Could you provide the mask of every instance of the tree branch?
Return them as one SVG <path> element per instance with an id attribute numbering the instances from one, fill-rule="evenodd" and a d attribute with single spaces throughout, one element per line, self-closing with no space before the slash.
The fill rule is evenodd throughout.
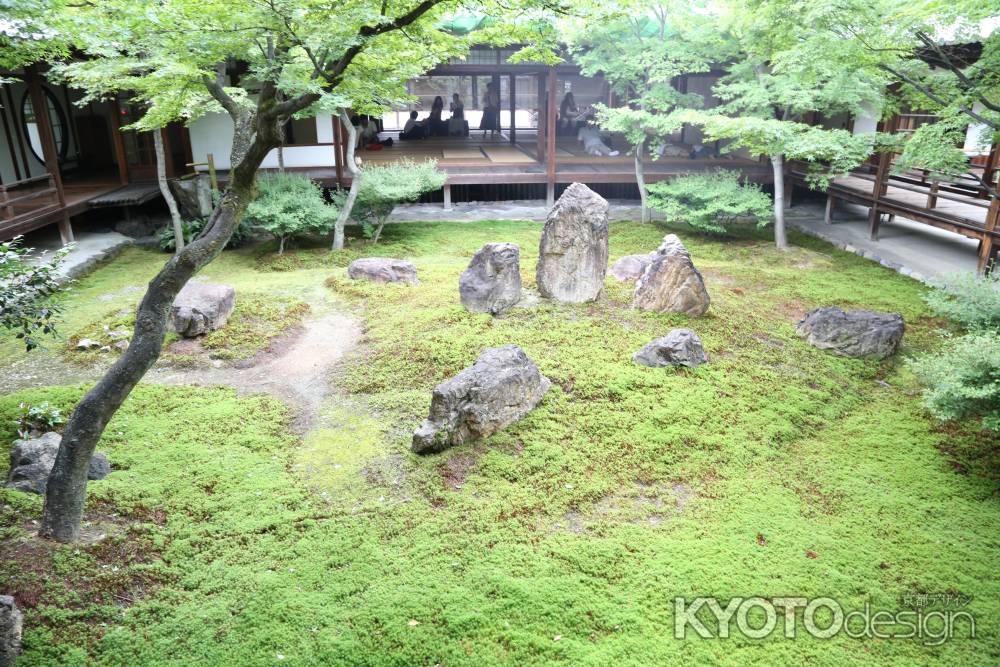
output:
<path id="1" fill-rule="evenodd" d="M 944 107 L 948 107 L 949 103 L 943 98 L 934 92 L 930 87 L 925 85 L 885 64 L 878 64 L 879 68 L 889 73 L 910 85 L 934 102 Z M 958 110 L 979 122 L 1000 131 L 1000 123 L 992 121 L 986 117 L 979 114 L 967 106 L 958 106 Z"/>

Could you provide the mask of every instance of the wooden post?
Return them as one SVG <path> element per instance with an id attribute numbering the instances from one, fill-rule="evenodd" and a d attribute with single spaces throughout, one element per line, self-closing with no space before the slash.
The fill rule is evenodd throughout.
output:
<path id="1" fill-rule="evenodd" d="M 879 206 L 879 200 L 887 193 L 889 172 L 892 164 L 893 152 L 884 152 L 879 157 L 875 180 L 872 193 L 872 204 L 869 216 L 870 239 L 877 242 L 880 221 Z M 885 123 L 884 132 L 893 133 L 896 127 L 896 119 L 894 118 Z"/>
<path id="2" fill-rule="evenodd" d="M 1000 165 L 1000 143 L 993 143 L 985 165 L 983 179 L 990 184 L 995 182 L 994 177 Z M 989 193 L 984 189 L 980 195 L 983 198 L 989 198 Z"/>
<path id="3" fill-rule="evenodd" d="M 446 212 L 452 210 L 451 191 L 451 185 L 446 182 L 443 187 L 443 208 Z"/>
<path id="4" fill-rule="evenodd" d="M 21 181 L 21 176 L 20 167 L 14 153 L 14 144 L 7 117 L 6 108 L 0 101 L 0 119 L 2 123 L 5 136 L 10 152 L 11 161 L 14 171 L 14 181 Z"/>
<path id="5" fill-rule="evenodd" d="M 112 103 L 112 132 L 120 183 L 123 186 L 129 184 L 129 174 L 127 158 L 121 128 L 121 109 L 116 97 Z"/>
<path id="6" fill-rule="evenodd" d="M 210 178 L 210 182 L 213 192 L 219 193 L 219 186 L 215 166 L 213 153 L 208 153 L 206 159 Z"/>
<path id="7" fill-rule="evenodd" d="M 834 199 L 832 195 L 828 193 L 825 210 L 824 217 L 824 224 L 833 224 L 833 219 Z"/>
<path id="8" fill-rule="evenodd" d="M 21 156 L 24 169 L 24 178 L 27 179 L 31 177 L 31 171 L 26 149 L 25 144 L 22 137 L 23 133 L 19 130 L 16 120 L 18 116 L 13 96 L 9 85 L 5 84 L 4 87 L 7 93 L 8 99 L 8 107 L 13 115 L 15 127 L 14 134 L 17 140 L 18 146 Z M 17 162 L 14 155 L 12 153 L 12 161 L 16 164 Z M 10 150 L 13 152 L 13 145 Z"/>
<path id="9" fill-rule="evenodd" d="M 63 212 L 63 216 L 59 223 L 59 232 L 64 245 L 73 241 L 74 237 L 66 209 L 66 204 L 54 135 L 49 118 L 47 100 L 34 66 L 30 66 L 25 69 L 26 75 L 26 80 L 43 151 L 45 166 L 56 189 L 58 203 Z"/>
<path id="10" fill-rule="evenodd" d="M 511 145 L 516 145 L 516 122 L 515 118 L 516 110 L 516 74 L 510 74 L 509 79 L 509 97 L 510 119 L 510 141 Z"/>
<path id="11" fill-rule="evenodd" d="M 536 158 L 541 164 L 545 159 L 545 139 L 544 128 L 547 123 L 545 110 L 547 106 L 544 75 L 539 74 L 537 78 L 537 112 L 536 135 Z"/>
<path id="12" fill-rule="evenodd" d="M 993 235 L 1000 227 L 1000 198 L 993 197 L 987 214 L 984 237 L 980 245 L 977 266 L 977 273 L 981 275 L 1000 269 L 996 264 L 998 251 L 1000 248 L 994 239 Z"/>
<path id="13" fill-rule="evenodd" d="M 554 203 L 555 197 L 556 157 L 556 109 L 557 83 L 555 67 L 550 67 L 548 71 L 548 90 L 546 120 L 546 161 L 547 187 L 546 196 L 547 206 L 551 207 Z"/>
<path id="14" fill-rule="evenodd" d="M 932 184 L 930 188 L 930 192 L 928 196 L 926 205 L 928 209 L 933 209 L 936 207 L 937 199 L 937 194 L 939 190 L 939 182 L 935 180 Z"/>

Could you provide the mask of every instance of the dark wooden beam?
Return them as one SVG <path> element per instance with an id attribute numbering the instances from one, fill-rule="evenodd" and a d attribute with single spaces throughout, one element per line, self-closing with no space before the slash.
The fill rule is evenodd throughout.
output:
<path id="1" fill-rule="evenodd" d="M 0 102 L 0 120 L 2 124 L 6 141 L 10 151 L 12 165 L 14 169 L 14 181 L 21 181 L 20 168 L 14 150 L 14 144 L 7 116 L 7 110 L 5 105 Z M 2 175 L 0 175 L 0 183 L 2 183 Z"/>
<path id="2" fill-rule="evenodd" d="M 556 70 L 553 66 L 548 72 L 548 78 L 546 108 L 546 161 L 547 189 L 546 198 L 548 206 L 552 206 L 554 202 L 556 163 L 556 113 L 557 81 Z"/>
<path id="3" fill-rule="evenodd" d="M 64 244 L 72 242 L 74 238 L 68 215 L 65 211 L 66 205 L 64 189 L 58 161 L 58 154 L 53 131 L 48 113 L 47 99 L 38 74 L 34 66 L 25 67 L 26 80 L 42 147 L 45 167 L 51 177 L 56 190 L 59 207 L 64 211 L 59 223 L 59 229 L 61 238 Z"/>
<path id="4" fill-rule="evenodd" d="M 516 123 L 515 119 L 516 109 L 516 75 L 512 74 L 509 77 L 509 84 L 508 88 L 509 96 L 510 120 L 510 133 L 509 140 L 512 145 L 516 144 Z"/>
<path id="5" fill-rule="evenodd" d="M 331 114 L 331 122 L 333 130 L 334 140 L 333 146 L 334 152 L 336 180 L 339 188 L 343 188 L 343 164 L 341 159 L 342 129 L 338 114 Z"/>
<path id="6" fill-rule="evenodd" d="M 16 107 L 14 98 L 9 84 L 5 84 L 4 87 L 7 93 L 9 107 L 12 111 L 14 124 L 14 134 L 16 138 L 24 169 L 23 179 L 31 178 L 31 168 L 27 153 L 23 136 L 23 128 L 18 125 L 17 119 L 21 110 Z M 16 165 L 16 156 L 13 155 L 13 146 L 11 146 L 12 158 Z"/>
<path id="7" fill-rule="evenodd" d="M 111 109 L 111 121 L 112 137 L 115 150 L 117 164 L 119 172 L 119 180 L 122 186 L 129 184 L 129 172 L 127 159 L 121 127 L 121 109 L 116 97 L 110 105 Z"/>

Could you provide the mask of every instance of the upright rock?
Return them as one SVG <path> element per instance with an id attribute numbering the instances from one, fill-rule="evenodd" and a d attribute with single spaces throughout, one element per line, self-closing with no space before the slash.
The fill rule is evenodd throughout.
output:
<path id="1" fill-rule="evenodd" d="M 170 326 L 171 330 L 186 338 L 199 336 L 224 326 L 235 308 L 235 289 L 229 286 L 203 283 L 189 283 L 180 290 L 173 303 L 170 318 Z"/>
<path id="2" fill-rule="evenodd" d="M 610 272 L 617 280 L 624 282 L 631 282 L 639 279 L 651 263 L 656 254 L 656 251 L 645 254 L 641 254 L 629 255 L 622 257 L 613 263 Z"/>
<path id="3" fill-rule="evenodd" d="M 519 420 L 536 407 L 550 386 L 550 380 L 542 375 L 537 367 L 517 345 L 485 349 L 473 365 L 437 386 L 433 391 L 428 419 L 413 433 L 412 450 L 417 453 L 429 453 L 488 436 Z"/>
<path id="4" fill-rule="evenodd" d="M 467 269 L 462 275 L 459 282 L 460 299 L 465 308 L 472 312 L 487 312 L 495 315 L 504 312 L 519 301 L 521 293 L 521 280 L 519 262 L 519 246 L 511 243 L 490 243 L 483 246 L 473 257 Z"/>
<path id="5" fill-rule="evenodd" d="M 416 268 L 412 263 L 392 258 L 369 257 L 356 260 L 348 266 L 348 276 L 354 280 L 364 280 L 377 283 L 395 283 L 418 284 L 417 272 Z"/>
<path id="6" fill-rule="evenodd" d="M 538 289 L 542 296 L 572 303 L 580 303 L 597 299 L 603 289 L 608 259 L 608 202 L 581 183 L 573 183 L 565 191 L 548 214 L 541 237 L 536 275 Z"/>
<path id="7" fill-rule="evenodd" d="M 637 282 L 632 306 L 644 310 L 663 312 L 678 312 L 696 316 L 702 315 L 709 309 L 710 299 L 701 275 L 695 267 L 687 250 L 675 234 L 666 235 L 651 262 Z"/>
<path id="8" fill-rule="evenodd" d="M 682 366 L 694 368 L 708 361 L 700 339 L 697 334 L 689 329 L 673 329 L 666 336 L 653 340 L 633 355 L 633 359 L 636 363 L 649 367 Z"/>
<path id="9" fill-rule="evenodd" d="M 23 615 L 16 605 L 14 598 L 8 595 L 0 595 L 0 667 L 12 667 L 21 652 L 21 645 L 23 621 Z"/>
<path id="10" fill-rule="evenodd" d="M 47 481 L 53 467 L 62 437 L 56 432 L 48 432 L 37 438 L 14 441 L 10 456 L 10 466 L 6 487 L 21 491 L 39 494 L 45 494 Z M 88 470 L 88 479 L 93 480 L 104 479 L 110 472 L 110 465 L 105 455 L 98 452 L 92 456 Z"/>
<path id="11" fill-rule="evenodd" d="M 903 337 L 905 326 L 903 318 L 900 314 L 858 310 L 846 312 L 837 307 L 826 307 L 811 311 L 797 324 L 797 331 L 810 345 L 843 356 L 885 358 L 894 354 Z"/>

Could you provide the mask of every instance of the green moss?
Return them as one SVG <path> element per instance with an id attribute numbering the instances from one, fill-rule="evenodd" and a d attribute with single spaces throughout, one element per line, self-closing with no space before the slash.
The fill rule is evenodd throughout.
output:
<path id="1" fill-rule="evenodd" d="M 107 479 L 91 484 L 88 511 L 123 525 L 120 556 L 57 546 L 59 577 L 27 576 L 23 561 L 0 558 L 0 576 L 14 592 L 41 590 L 28 609 L 25 664 L 488 664 L 899 664 L 990 664 L 999 638 L 994 623 L 1000 591 L 993 569 L 1000 518 L 996 503 L 996 442 L 966 424 L 941 429 L 923 412 L 913 377 L 898 359 L 878 362 L 838 358 L 809 347 L 794 334 L 794 323 L 807 309 L 831 304 L 901 311 L 908 324 L 903 356 L 936 344 L 921 285 L 814 240 L 793 235 L 794 252 L 777 253 L 762 235 L 742 231 L 725 240 L 683 235 L 714 300 L 705 318 L 635 312 L 628 305 L 631 288 L 609 279 L 603 300 L 574 307 L 543 302 L 496 319 L 466 312 L 458 305 L 457 278 L 482 243 L 503 240 L 521 244 L 523 281 L 531 289 L 540 226 L 531 222 L 391 224 L 377 246 L 356 246 L 351 255 L 395 256 L 415 262 L 422 282 L 415 286 L 375 286 L 346 279 L 345 262 L 318 251 L 292 251 L 303 267 L 283 272 L 262 270 L 256 250 L 225 253 L 206 270 L 207 279 L 321 308 L 331 299 L 363 318 L 366 335 L 359 355 L 347 363 L 313 431 L 300 440 L 290 432 L 286 409 L 274 400 L 217 389 L 139 387 L 109 426 L 100 445 L 117 469 Z M 673 639 L 674 596 L 830 596 L 850 607 L 902 608 L 901 596 L 918 591 L 970 594 L 979 638 L 928 646 L 919 640 Z M 408 452 L 411 431 L 427 413 L 431 387 L 471 363 L 483 347 L 514 342 L 522 346 L 554 384 L 539 408 L 522 421 L 484 441 L 422 458 Z M 711 363 L 692 371 L 640 368 L 629 361 L 632 351 L 675 326 L 690 326 L 703 338 Z M 155 269 L 153 260 L 131 253 L 85 280 L 67 302 L 67 316 L 89 323 L 111 306 L 90 299 L 135 283 Z M 0 398 L 0 437 L 12 437 L 11 416 L 22 399 L 70 409 L 83 389 L 50 387 Z M 41 511 L 40 499 L 0 489 L 3 536 L 21 536 Z M 611 258 L 655 248 L 666 229 L 618 222 L 611 227 Z M 112 563 L 130 576 L 101 583 L 92 596 L 91 574 Z"/>
<path id="2" fill-rule="evenodd" d="M 309 304 L 299 301 L 290 301 L 265 294 L 239 294 L 235 310 L 224 328 L 207 333 L 202 340 L 202 346 L 209 351 L 209 356 L 216 359 L 235 360 L 248 359 L 267 348 L 274 339 L 296 326 L 300 325 L 303 318 L 310 310 Z"/>

